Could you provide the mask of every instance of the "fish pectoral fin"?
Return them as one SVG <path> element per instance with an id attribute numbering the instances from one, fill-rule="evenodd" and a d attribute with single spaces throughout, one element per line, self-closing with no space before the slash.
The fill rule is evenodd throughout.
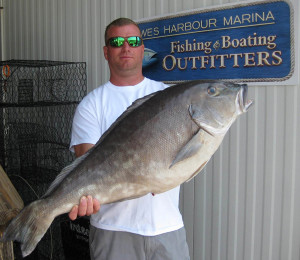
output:
<path id="1" fill-rule="evenodd" d="M 203 130 L 199 130 L 191 139 L 178 153 L 173 161 L 169 167 L 169 169 L 175 165 L 176 164 L 182 161 L 191 157 L 197 153 L 201 148 L 202 144 L 200 137 L 200 132 Z"/>

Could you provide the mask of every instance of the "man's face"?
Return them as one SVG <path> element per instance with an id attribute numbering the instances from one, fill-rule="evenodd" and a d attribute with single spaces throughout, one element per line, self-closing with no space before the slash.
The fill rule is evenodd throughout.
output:
<path id="1" fill-rule="evenodd" d="M 135 73 L 141 73 L 142 67 L 142 63 L 144 52 L 144 45 L 137 47 L 131 47 L 126 41 L 123 46 L 119 47 L 104 46 L 103 48 L 105 57 L 108 62 L 111 72 L 112 73 L 117 73 L 121 74 L 128 73 L 132 74 Z M 109 29 L 108 34 L 108 38 L 120 36 L 126 38 L 124 37 L 136 36 L 140 36 L 140 31 L 135 25 L 131 24 L 130 25 L 120 26 L 113 26 Z"/>

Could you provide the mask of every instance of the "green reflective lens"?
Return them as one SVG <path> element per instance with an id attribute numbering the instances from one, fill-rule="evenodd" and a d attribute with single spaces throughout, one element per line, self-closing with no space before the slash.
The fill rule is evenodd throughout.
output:
<path id="1" fill-rule="evenodd" d="M 123 37 L 113 37 L 108 40 L 107 45 L 110 45 L 112 47 L 120 47 L 124 45 L 125 41 L 127 41 L 130 46 L 133 47 L 137 47 L 141 46 L 143 42 L 141 38 L 138 36 L 132 36 L 130 37 L 125 38 Z"/>
<path id="2" fill-rule="evenodd" d="M 111 38 L 109 41 L 110 45 L 113 47 L 119 47 L 123 45 L 125 41 L 125 39 L 121 37 L 113 37 L 115 38 Z"/>
<path id="3" fill-rule="evenodd" d="M 128 37 L 127 40 L 128 44 L 133 47 L 137 47 L 142 45 L 142 41 L 140 37 Z"/>

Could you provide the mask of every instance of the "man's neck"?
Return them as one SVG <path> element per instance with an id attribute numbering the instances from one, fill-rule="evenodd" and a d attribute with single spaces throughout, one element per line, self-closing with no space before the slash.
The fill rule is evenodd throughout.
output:
<path id="1" fill-rule="evenodd" d="M 142 75 L 138 76 L 128 77 L 110 77 L 110 81 L 113 85 L 118 86 L 131 86 L 136 85 L 143 81 L 144 80 L 144 76 Z"/>

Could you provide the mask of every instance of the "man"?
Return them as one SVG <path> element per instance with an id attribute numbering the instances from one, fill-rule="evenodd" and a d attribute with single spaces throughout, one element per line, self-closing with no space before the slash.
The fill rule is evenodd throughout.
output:
<path id="1" fill-rule="evenodd" d="M 90 238 L 90 245 L 91 259 L 116 260 L 141 260 L 145 259 L 160 260 L 182 260 L 189 259 L 189 255 L 182 218 L 178 208 L 179 194 L 179 187 L 167 192 L 155 195 L 149 194 L 140 198 L 104 205 L 100 206 L 98 201 L 88 196 L 81 199 L 79 206 L 74 206 L 69 215 L 70 219 L 74 219 L 78 216 L 91 215 Z M 87 95 L 78 106 L 74 117 L 71 142 L 70 147 L 75 153 L 77 157 L 83 155 L 97 142 L 100 137 L 109 127 L 126 109 L 135 100 L 153 92 L 164 89 L 168 85 L 145 78 L 142 73 L 142 63 L 144 52 L 144 47 L 139 27 L 132 20 L 125 18 L 120 18 L 108 25 L 105 32 L 105 45 L 103 49 L 105 58 L 108 62 L 110 73 L 110 80 Z"/>

